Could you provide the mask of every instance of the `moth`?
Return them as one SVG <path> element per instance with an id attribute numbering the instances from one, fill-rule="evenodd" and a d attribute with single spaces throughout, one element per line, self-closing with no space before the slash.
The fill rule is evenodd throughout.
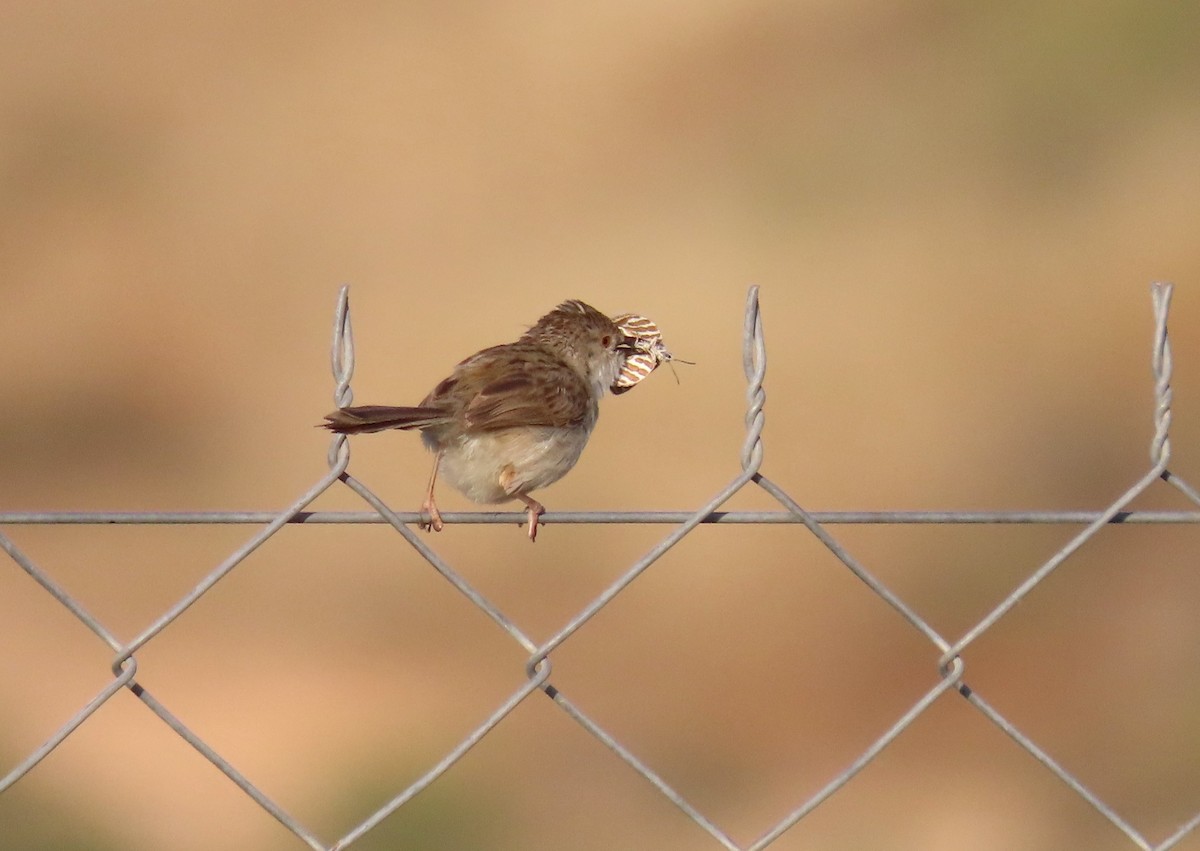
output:
<path id="1" fill-rule="evenodd" d="M 663 342 L 661 332 L 655 323 L 646 317 L 634 314 L 623 314 L 612 318 L 629 339 L 634 340 L 634 351 L 626 357 L 624 365 L 610 390 L 616 395 L 626 392 L 651 374 L 659 365 L 677 360 L 682 363 L 693 363 L 675 357 L 667 348 Z"/>

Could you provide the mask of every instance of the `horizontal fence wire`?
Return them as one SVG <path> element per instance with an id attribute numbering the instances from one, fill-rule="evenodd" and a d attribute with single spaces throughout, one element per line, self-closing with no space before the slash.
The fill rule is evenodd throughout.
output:
<path id="1" fill-rule="evenodd" d="M 822 525 L 1088 525 L 1102 516 L 1100 511 L 812 511 L 808 516 Z M 82 512 L 0 512 L 0 525 L 257 525 L 269 522 L 277 516 L 267 511 Z M 687 511 L 547 511 L 539 518 L 550 525 L 677 525 L 693 515 Z M 285 522 L 294 525 L 385 525 L 389 521 L 374 512 L 336 511 L 299 512 Z M 790 512 L 756 511 L 714 511 L 700 520 L 700 524 L 803 524 L 803 519 Z M 1200 511 L 1142 511 L 1120 511 L 1105 520 L 1111 524 L 1200 524 Z M 441 512 L 442 518 L 451 524 L 474 525 L 523 524 L 528 518 L 524 512 L 479 511 L 475 512 Z M 417 525 L 422 519 L 418 512 L 396 512 L 396 516 L 407 525 Z"/>
<path id="2" fill-rule="evenodd" d="M 131 640 L 122 641 L 0 531 L 0 550 L 112 650 L 111 679 L 51 736 L 0 779 L 0 794 L 24 777 L 114 695 L 125 689 L 310 849 L 338 851 L 349 847 L 427 788 L 502 722 L 521 702 L 540 692 L 658 792 L 712 840 L 709 846 L 738 851 L 762 851 L 835 794 L 944 695 L 958 694 L 1125 836 L 1132 847 L 1152 851 L 1172 849 L 1200 825 L 1200 811 L 1155 844 L 966 683 L 963 653 L 1104 526 L 1115 524 L 1200 524 L 1200 511 L 1130 510 L 1130 503 L 1158 479 L 1172 485 L 1200 509 L 1200 492 L 1169 470 L 1172 356 L 1167 331 L 1171 284 L 1151 286 L 1155 324 L 1152 351 L 1155 398 L 1149 469 L 1107 507 L 1097 510 L 924 511 L 808 511 L 761 471 L 767 356 L 757 286 L 748 291 L 743 338 L 744 367 L 747 380 L 746 429 L 739 472 L 703 505 L 691 511 L 607 511 L 547 512 L 541 519 L 550 524 L 652 524 L 672 526 L 670 532 L 540 645 L 431 548 L 411 527 L 426 519 L 417 512 L 394 512 L 364 483 L 348 472 L 350 449 L 345 436 L 333 436 L 328 454 L 329 472 L 288 507 L 280 511 L 0 512 L 0 525 L 250 525 L 262 528 Z M 526 680 L 424 774 L 341 837 L 331 841 L 317 836 L 179 719 L 139 681 L 136 653 L 170 628 L 175 620 L 284 526 L 302 524 L 390 525 L 431 566 L 526 652 Z M 846 767 L 749 844 L 739 844 L 673 787 L 646 761 L 597 722 L 553 683 L 551 654 L 698 525 L 800 524 L 929 643 L 939 679 Z M 825 527 L 840 525 L 1055 525 L 1082 527 L 1069 542 L 1022 580 L 1004 599 L 956 640 L 941 635 L 835 539 Z M 335 402 L 340 408 L 352 404 L 351 380 L 355 360 L 347 287 L 341 288 L 335 313 L 332 353 Z M 371 511 L 310 511 L 306 508 L 321 494 L 340 483 L 359 495 Z M 782 511 L 722 511 L 721 506 L 745 487 L 758 487 L 779 502 Z M 442 514 L 448 524 L 523 523 L 524 512 L 480 511 Z"/>

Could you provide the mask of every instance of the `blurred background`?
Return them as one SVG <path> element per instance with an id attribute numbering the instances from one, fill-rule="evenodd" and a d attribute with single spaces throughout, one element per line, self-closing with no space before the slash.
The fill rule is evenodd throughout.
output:
<path id="1" fill-rule="evenodd" d="M 760 284 L 769 356 L 765 472 L 809 509 L 1102 509 L 1146 471 L 1152 427 L 1150 280 L 1175 280 L 1173 471 L 1200 481 L 1200 51 L 1200 5 L 1185 3 L 635 2 L 599 4 L 410 2 L 353 4 L 7 2 L 0 15 L 0 510 L 280 510 L 325 471 L 328 436 L 312 427 L 333 406 L 328 343 L 338 286 L 351 284 L 358 403 L 413 404 L 465 354 L 512 338 L 565 297 L 653 317 L 678 355 L 697 362 L 608 401 L 588 451 L 570 476 L 538 496 L 553 510 L 698 508 L 737 473 L 743 431 L 742 314 L 748 284 Z M 799 527 L 699 528 L 554 654 L 554 684 L 740 843 L 748 843 L 825 785 L 937 682 L 936 651 Z M 138 654 L 140 683 L 267 794 L 330 843 L 431 767 L 523 682 L 524 653 L 386 527 L 287 527 Z M 1200 808 L 1200 578 L 1195 527 L 1109 527 L 967 651 L 966 682 L 1140 831 L 1159 842 Z M 1131 842 L 954 693 L 939 701 L 857 778 L 773 845 L 774 849 L 1128 849 Z M 535 694 L 434 785 L 354 847 L 358 849 L 704 849 L 717 845 L 543 696 Z M 124 691 L 0 799 L 0 834 L 11 849 L 297 849 L 303 845 Z M 4 527 L 4 533 L 124 640 L 137 634 L 256 531 L 251 527 Z M 946 637 L 959 637 L 1078 531 L 1073 527 L 841 527 L 830 529 L 852 553 Z M 452 526 L 429 543 L 536 640 L 550 637 L 668 529 L 548 525 L 533 547 L 515 526 Z M 0 579 L 0 771 L 24 758 L 109 682 L 110 651 L 6 558 Z M 350 470 L 403 512 L 419 507 L 430 459 L 412 434 L 355 439 Z M 1138 507 L 1190 507 L 1159 482 Z M 360 510 L 362 502 L 339 486 L 313 507 Z M 773 508 L 766 494 L 744 492 L 730 508 Z M 473 507 L 445 488 L 443 510 Z"/>

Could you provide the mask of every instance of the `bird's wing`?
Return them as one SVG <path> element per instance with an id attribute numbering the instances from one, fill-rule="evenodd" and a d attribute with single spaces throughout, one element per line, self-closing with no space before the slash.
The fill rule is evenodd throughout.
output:
<path id="1" fill-rule="evenodd" d="M 542 426 L 565 427 L 577 426 L 586 421 L 590 408 L 594 403 L 588 388 L 575 372 L 561 363 L 543 364 L 536 366 L 510 370 L 492 380 L 480 389 L 467 404 L 463 412 L 464 423 L 468 431 L 488 431 L 520 426 Z"/>

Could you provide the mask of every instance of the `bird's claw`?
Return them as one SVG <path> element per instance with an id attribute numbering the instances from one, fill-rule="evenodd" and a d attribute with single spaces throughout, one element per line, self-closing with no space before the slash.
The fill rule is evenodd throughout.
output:
<path id="1" fill-rule="evenodd" d="M 534 501 L 529 501 L 533 504 L 527 504 L 528 528 L 528 536 L 531 542 L 536 543 L 536 539 L 538 528 L 540 524 L 540 516 L 545 510 L 542 505 Z"/>
<path id="2" fill-rule="evenodd" d="M 432 501 L 423 503 L 421 510 L 421 517 L 419 521 L 419 528 L 425 531 L 441 532 L 444 527 L 444 523 L 436 505 Z"/>

